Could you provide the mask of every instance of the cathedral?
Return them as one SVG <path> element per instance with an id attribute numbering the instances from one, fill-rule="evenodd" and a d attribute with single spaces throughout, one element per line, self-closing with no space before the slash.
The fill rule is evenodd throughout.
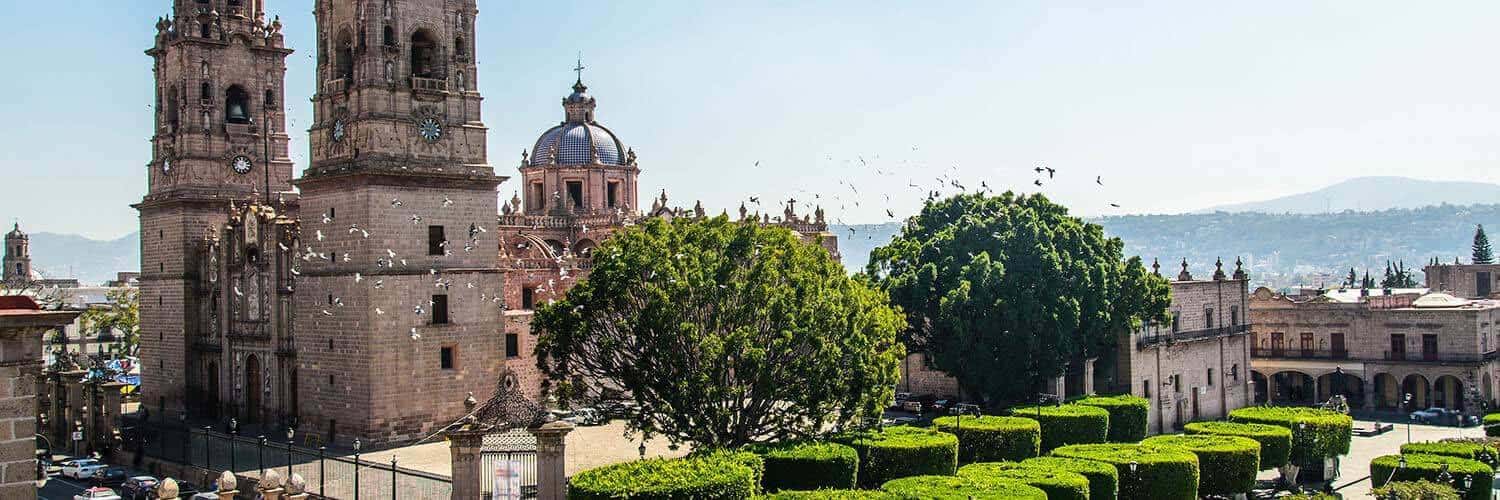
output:
<path id="1" fill-rule="evenodd" d="M 264 0 L 175 0 L 171 17 L 158 20 L 153 57 L 157 104 L 147 193 L 137 205 L 141 226 L 141 392 L 144 411 L 167 418 L 230 419 L 268 429 L 290 427 L 328 442 L 400 443 L 426 437 L 465 415 L 501 381 L 538 398 L 543 384 L 532 353 L 536 335 L 529 326 L 533 307 L 557 298 L 590 270 L 589 252 L 612 232 L 646 217 L 703 217 L 703 207 L 671 208 L 662 192 L 647 213 L 638 211 L 637 155 L 595 118 L 596 101 L 579 77 L 563 102 L 563 122 L 544 131 L 519 163 L 520 185 L 502 207 L 498 193 L 504 180 L 488 162 L 474 47 L 477 0 L 316 0 L 316 79 L 309 163 L 294 179 L 284 115 L 285 44 L 279 19 L 266 20 Z M 837 238 L 828 232 L 821 208 L 799 216 L 791 201 L 777 218 L 739 210 L 740 220 L 786 226 L 837 256 Z"/>

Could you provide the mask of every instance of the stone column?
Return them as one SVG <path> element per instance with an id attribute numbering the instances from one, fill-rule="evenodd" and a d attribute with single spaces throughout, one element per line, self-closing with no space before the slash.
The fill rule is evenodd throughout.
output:
<path id="1" fill-rule="evenodd" d="M 565 466 L 565 436 L 575 428 L 572 424 L 561 421 L 554 421 L 530 430 L 537 437 L 537 463 L 538 500 L 565 500 L 567 496 L 567 482 Z"/>
<path id="2" fill-rule="evenodd" d="M 489 430 L 472 428 L 472 425 L 467 425 L 458 430 L 448 431 L 447 436 L 450 443 L 452 486 L 451 500 L 481 500 L 482 482 L 488 479 L 482 469 L 481 452 L 484 437 Z"/>
<path id="3" fill-rule="evenodd" d="M 1082 380 L 1083 388 L 1082 394 L 1087 395 L 1093 394 L 1095 389 L 1094 386 L 1095 364 L 1098 358 L 1089 358 L 1084 361 L 1083 368 L 1083 376 Z"/>
<path id="4" fill-rule="evenodd" d="M 115 429 L 116 417 L 120 414 L 122 396 L 121 391 L 126 384 L 115 382 L 108 382 L 99 385 L 101 403 L 100 407 L 96 413 L 97 433 L 96 443 L 106 443 L 111 449 L 115 444 L 116 427 Z"/>
<path id="5" fill-rule="evenodd" d="M 1367 411 L 1373 411 L 1375 408 L 1375 402 L 1376 398 L 1374 376 L 1366 376 L 1362 378 L 1364 396 L 1363 409 Z M 1367 375 L 1371 373 L 1367 368 L 1363 373 Z"/>

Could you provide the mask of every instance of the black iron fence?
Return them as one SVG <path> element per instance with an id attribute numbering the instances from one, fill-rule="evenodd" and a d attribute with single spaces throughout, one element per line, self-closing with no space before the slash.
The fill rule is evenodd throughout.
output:
<path id="1" fill-rule="evenodd" d="M 137 426 L 125 438 L 127 447 L 142 455 L 178 463 L 197 471 L 199 477 L 182 478 L 200 489 L 210 487 L 212 480 L 225 470 L 231 470 L 242 476 L 259 477 L 273 469 L 288 479 L 293 472 L 306 479 L 306 491 L 315 498 L 348 499 L 422 499 L 451 497 L 451 478 L 400 467 L 396 461 L 381 463 L 360 459 L 357 454 L 347 455 L 328 451 L 322 447 L 311 449 L 273 440 L 269 437 L 232 435 L 211 430 L 176 426 Z"/>

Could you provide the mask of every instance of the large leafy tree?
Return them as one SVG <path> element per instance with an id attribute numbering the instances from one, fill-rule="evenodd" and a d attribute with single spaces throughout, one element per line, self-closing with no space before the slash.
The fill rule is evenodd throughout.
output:
<path id="1" fill-rule="evenodd" d="M 86 332 L 95 332 L 108 331 L 119 332 L 123 337 L 123 344 L 126 354 L 135 355 L 139 342 L 139 291 L 134 288 L 119 288 L 106 292 L 107 304 L 92 306 L 81 315 L 79 319 L 81 329 Z"/>
<path id="2" fill-rule="evenodd" d="M 936 367 L 954 375 L 966 391 L 984 397 L 992 404 L 1029 399 L 1036 381 L 1063 373 L 1069 362 L 1112 352 L 1118 335 L 1139 326 L 1143 320 L 1164 320 L 1170 301 L 1166 280 L 1146 270 L 1138 258 L 1122 259 L 1123 244 L 1119 239 L 1106 237 L 1101 227 L 1068 215 L 1066 209 L 1039 195 L 1024 196 L 1007 192 L 1001 195 L 965 194 L 942 200 L 928 200 L 920 214 L 910 219 L 889 245 L 874 250 L 866 272 L 904 309 L 910 326 L 901 337 L 910 349 L 927 351 Z"/>
<path id="3" fill-rule="evenodd" d="M 631 430 L 703 447 L 722 447 L 803 437 L 879 415 L 897 380 L 899 359 L 905 354 L 895 335 L 904 327 L 903 318 L 880 290 L 849 276 L 820 246 L 804 242 L 787 229 L 733 221 L 722 216 L 710 219 L 654 219 L 616 233 L 593 252 L 594 270 L 560 301 L 540 308 L 534 319 L 541 332 L 537 346 L 538 364 L 550 379 L 571 392 L 624 390 L 641 408 L 627 423 Z"/>
<path id="4" fill-rule="evenodd" d="M 1474 264 L 1489 264 L 1493 263 L 1493 254 L 1492 249 L 1482 225 L 1478 225 L 1473 238 L 1472 249 L 1472 259 Z"/>

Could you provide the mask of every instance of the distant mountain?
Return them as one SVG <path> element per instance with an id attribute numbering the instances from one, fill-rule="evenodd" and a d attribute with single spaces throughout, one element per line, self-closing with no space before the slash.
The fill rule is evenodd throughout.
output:
<path id="1" fill-rule="evenodd" d="M 1274 214 L 1314 214 L 1342 212 L 1346 210 L 1359 211 L 1375 211 L 1402 208 L 1417 208 L 1444 204 L 1459 205 L 1500 202 L 1500 185 L 1476 182 L 1446 181 L 1433 181 L 1399 177 L 1360 177 L 1347 180 L 1318 190 L 1262 201 L 1218 206 L 1195 213 L 1226 212 L 1254 212 Z"/>
<path id="2" fill-rule="evenodd" d="M 31 254 L 34 269 L 46 278 L 75 278 L 85 285 L 96 285 L 115 278 L 118 271 L 137 271 L 139 267 L 139 234 L 134 232 L 118 239 L 106 241 L 95 240 L 76 235 L 40 232 L 30 234 Z"/>

